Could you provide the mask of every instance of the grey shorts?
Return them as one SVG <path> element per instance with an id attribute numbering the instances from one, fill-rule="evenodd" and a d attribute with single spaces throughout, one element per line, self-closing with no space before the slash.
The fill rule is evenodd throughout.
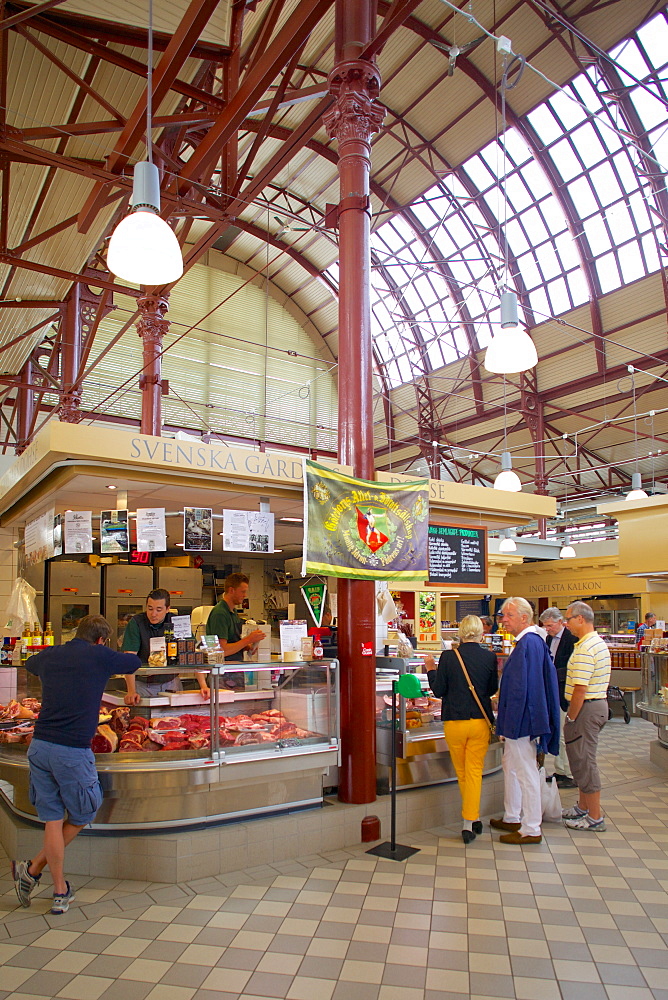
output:
<path id="1" fill-rule="evenodd" d="M 135 682 L 136 692 L 143 698 L 157 697 L 164 692 L 179 692 L 183 690 L 182 683 L 180 678 L 177 674 L 172 680 L 162 683 L 147 683 L 138 677 Z"/>
<path id="2" fill-rule="evenodd" d="M 31 803 L 36 807 L 38 816 L 43 822 L 63 820 L 66 813 L 70 822 L 76 826 L 85 826 L 93 821 L 102 802 L 103 795 L 95 765 L 95 756 L 90 748 L 79 748 L 64 746 L 33 738 L 27 752 L 30 768 L 30 779 L 29 796 Z"/>
<path id="3" fill-rule="evenodd" d="M 569 764 L 575 781 L 580 791 L 586 794 L 597 792 L 602 788 L 596 758 L 599 732 L 608 720 L 608 707 L 607 698 L 584 702 L 575 722 L 564 721 L 563 733 Z"/>

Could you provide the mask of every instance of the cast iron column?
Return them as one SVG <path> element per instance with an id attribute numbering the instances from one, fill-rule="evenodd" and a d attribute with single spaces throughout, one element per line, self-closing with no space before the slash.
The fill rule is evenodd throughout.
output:
<path id="1" fill-rule="evenodd" d="M 33 380 L 32 362 L 28 359 L 23 366 L 20 373 L 20 380 L 23 385 L 17 389 L 17 419 L 15 452 L 18 456 L 24 451 L 30 443 L 30 436 L 34 412 L 34 394 L 32 389 L 25 387 L 31 385 Z"/>
<path id="2" fill-rule="evenodd" d="M 141 316 L 137 323 L 138 333 L 143 343 L 143 369 L 139 384 L 142 392 L 141 433 L 160 437 L 162 428 L 161 399 L 163 392 L 163 384 L 161 376 L 161 363 L 162 341 L 170 326 L 169 322 L 163 318 L 168 309 L 168 296 L 146 295 L 139 298 L 137 303 Z"/>
<path id="3" fill-rule="evenodd" d="M 370 315 L 370 201 L 369 196 L 370 136 L 379 130 L 385 111 L 376 101 L 380 87 L 380 77 L 374 62 L 358 58 L 373 33 L 376 8 L 375 0 L 336 0 L 336 64 L 329 78 L 329 88 L 336 102 L 323 118 L 329 136 L 338 139 L 340 192 L 339 215 L 339 355 L 338 378 L 339 416 L 339 462 L 352 467 L 356 477 L 374 479 L 372 352 Z M 374 581 L 340 580 L 338 586 L 338 645 L 340 661 L 342 765 L 340 769 L 339 798 L 344 802 L 365 803 L 375 800 L 375 656 L 362 656 L 363 644 L 375 651 L 376 606 Z"/>
<path id="4" fill-rule="evenodd" d="M 63 421 L 76 423 L 81 420 L 80 410 L 81 390 L 72 391 L 78 375 L 81 352 L 80 284 L 75 281 L 65 304 L 65 311 L 63 319 L 63 333 L 61 347 L 61 385 L 65 392 L 60 407 L 60 416 Z"/>

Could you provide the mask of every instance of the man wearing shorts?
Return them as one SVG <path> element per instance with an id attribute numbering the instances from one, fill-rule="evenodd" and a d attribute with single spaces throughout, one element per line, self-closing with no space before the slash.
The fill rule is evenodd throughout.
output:
<path id="1" fill-rule="evenodd" d="M 51 914 L 66 913 L 75 891 L 64 877 L 64 853 L 67 846 L 85 826 L 93 821 L 102 801 L 102 793 L 90 744 L 97 727 L 101 700 L 108 678 L 115 674 L 128 674 L 138 669 L 142 663 L 136 654 L 111 651 L 105 644 L 111 633 L 111 627 L 102 615 L 89 615 L 81 620 L 75 638 L 63 645 L 49 648 L 29 658 L 26 664 L 28 670 L 40 678 L 42 689 L 42 705 L 27 754 L 30 767 L 30 799 L 45 826 L 42 850 L 31 860 L 11 862 L 17 896 L 22 906 L 30 907 L 30 896 L 40 880 L 43 869 L 48 865 L 52 876 L 54 891 Z"/>
<path id="2" fill-rule="evenodd" d="M 565 617 L 567 627 L 577 640 L 567 666 L 565 697 L 569 703 L 563 730 L 569 764 L 579 791 L 578 804 L 562 811 L 564 823 L 568 828 L 602 833 L 606 828 L 600 805 L 601 782 L 597 762 L 597 749 L 599 733 L 608 718 L 607 689 L 610 681 L 611 659 L 608 646 L 594 628 L 594 612 L 586 602 L 576 601 L 568 607 Z"/>

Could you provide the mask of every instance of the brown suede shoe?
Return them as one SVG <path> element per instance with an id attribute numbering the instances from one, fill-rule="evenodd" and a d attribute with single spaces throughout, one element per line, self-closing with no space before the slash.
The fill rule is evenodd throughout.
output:
<path id="1" fill-rule="evenodd" d="M 502 819 L 496 819 L 492 818 L 489 822 L 490 826 L 495 829 L 511 832 L 519 831 L 521 825 L 519 822 L 515 823 L 507 822 Z"/>
<path id="2" fill-rule="evenodd" d="M 528 844 L 539 844 L 543 840 L 541 835 L 536 836 L 522 835 L 517 831 L 502 835 L 499 839 L 500 842 L 508 844 L 517 844 L 521 845 Z"/>

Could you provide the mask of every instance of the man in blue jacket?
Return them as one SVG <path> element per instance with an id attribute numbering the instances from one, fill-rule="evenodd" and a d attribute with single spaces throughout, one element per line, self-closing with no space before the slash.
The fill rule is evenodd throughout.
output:
<path id="1" fill-rule="evenodd" d="M 504 844 L 539 844 L 542 838 L 541 828 L 542 818 L 540 777 L 535 758 L 538 751 L 554 755 L 558 754 L 560 721 L 558 684 L 555 667 L 545 641 L 532 629 L 533 611 L 529 603 L 522 598 L 510 597 L 502 607 L 503 627 L 516 637 L 516 644 L 504 667 L 501 680 L 496 732 L 505 741 L 503 757 L 504 787 L 504 815 L 502 819 L 490 819 L 492 828 L 508 831 L 499 838 Z"/>

